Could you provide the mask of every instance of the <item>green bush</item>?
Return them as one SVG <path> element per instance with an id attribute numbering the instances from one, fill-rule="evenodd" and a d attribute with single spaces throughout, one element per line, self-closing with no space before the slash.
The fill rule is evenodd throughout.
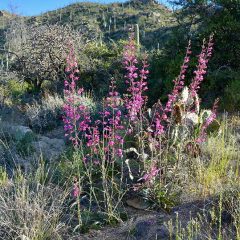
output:
<path id="1" fill-rule="evenodd" d="M 239 95 L 240 87 L 240 78 L 237 78 L 237 77 L 232 81 L 231 81 L 229 85 L 226 87 L 224 95 L 224 100 L 223 104 L 224 106 L 228 111 L 235 112 L 240 110 L 240 93 Z"/>

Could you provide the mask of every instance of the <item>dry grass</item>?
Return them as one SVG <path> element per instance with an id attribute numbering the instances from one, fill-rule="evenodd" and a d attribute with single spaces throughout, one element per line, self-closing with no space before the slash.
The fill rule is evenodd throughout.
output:
<path id="1" fill-rule="evenodd" d="M 42 174 L 42 169 L 39 168 L 34 175 L 25 176 L 19 171 L 16 172 L 14 178 L 12 179 L 1 181 L 0 194 L 0 238 L 6 240 L 21 239 L 38 240 L 63 239 L 67 235 L 68 227 L 63 221 L 62 219 L 65 212 L 65 203 L 68 192 L 55 185 L 45 182 L 47 176 Z"/>

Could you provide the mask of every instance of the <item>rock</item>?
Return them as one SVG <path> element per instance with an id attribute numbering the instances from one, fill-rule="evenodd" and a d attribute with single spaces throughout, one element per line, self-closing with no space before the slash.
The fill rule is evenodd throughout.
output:
<path id="1" fill-rule="evenodd" d="M 47 137 L 41 136 L 38 141 L 32 143 L 32 144 L 37 155 L 41 155 L 45 158 L 49 160 L 51 159 L 55 159 L 61 155 L 61 153 L 65 150 L 65 146 L 66 147 L 63 139 L 59 139 L 55 138 L 52 139 Z"/>
<path id="2" fill-rule="evenodd" d="M 169 231 L 166 226 L 163 225 L 159 228 L 158 228 L 152 239 L 165 240 L 169 239 Z"/>
<path id="3" fill-rule="evenodd" d="M 9 136 L 14 140 L 19 142 L 24 141 L 32 141 L 34 138 L 34 134 L 32 130 L 28 127 L 20 125 L 13 125 L 5 122 L 1 122 L 0 120 L 0 125 L 1 135 L 5 136 L 3 137 Z"/>
<path id="4" fill-rule="evenodd" d="M 147 220 L 145 221 L 141 221 L 136 224 L 135 229 L 134 237 L 139 240 L 142 239 L 148 239 L 148 237 L 147 236 L 151 228 L 152 223 L 150 223 L 152 222 Z"/>
<path id="5" fill-rule="evenodd" d="M 90 204 L 90 202 L 89 198 L 85 195 L 81 197 L 80 200 L 80 204 L 83 210 L 84 209 L 90 209 L 92 213 L 93 212 L 97 212 L 98 208 L 98 206 L 93 200 Z"/>
<path id="6" fill-rule="evenodd" d="M 137 209 L 144 210 L 148 209 L 150 206 L 150 204 L 146 201 L 144 199 L 138 198 L 134 198 L 132 199 L 128 199 L 126 202 L 128 206 L 132 207 Z"/>
<path id="7" fill-rule="evenodd" d="M 24 172 L 29 172 L 31 170 L 33 162 L 34 162 L 32 156 L 26 156 L 24 157 L 20 155 L 16 154 L 14 157 L 14 163 L 17 167 L 21 167 L 19 168 Z"/>
<path id="8" fill-rule="evenodd" d="M 30 137 L 28 138 L 32 138 L 34 134 L 33 133 L 31 129 L 25 126 L 11 126 L 10 128 L 11 134 L 14 138 L 15 140 L 20 141 L 24 139 Z"/>

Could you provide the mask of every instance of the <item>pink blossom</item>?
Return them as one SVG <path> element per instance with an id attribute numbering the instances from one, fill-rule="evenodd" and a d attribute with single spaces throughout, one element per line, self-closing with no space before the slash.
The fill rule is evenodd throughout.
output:
<path id="1" fill-rule="evenodd" d="M 72 194 L 74 198 L 77 198 L 80 194 L 80 189 L 78 185 L 78 182 L 76 182 L 75 184 L 74 182 Z"/>
<path id="2" fill-rule="evenodd" d="M 161 169 L 158 169 L 155 165 L 153 166 L 152 167 L 148 173 L 144 174 L 145 175 L 141 178 L 144 180 L 146 181 L 144 182 L 149 182 L 151 180 L 155 177 L 156 177 L 160 170 Z"/>
<path id="3" fill-rule="evenodd" d="M 178 77 L 173 81 L 174 83 L 174 87 L 172 93 L 168 95 L 168 101 L 164 110 L 164 120 L 167 120 L 167 113 L 172 112 L 172 109 L 174 104 L 177 99 L 180 92 L 183 88 L 184 86 L 184 82 L 186 71 L 188 67 L 188 64 L 190 60 L 191 48 L 191 43 L 190 40 L 187 48 L 186 53 L 183 64 L 182 64 L 180 73 Z"/>
<path id="4" fill-rule="evenodd" d="M 71 45 L 69 54 L 67 57 L 67 65 L 65 70 L 68 77 L 64 82 L 64 100 L 65 102 L 63 107 L 64 113 L 63 119 L 64 125 L 64 129 L 66 134 L 72 142 L 76 147 L 79 143 L 79 136 L 78 138 L 79 133 L 88 131 L 90 122 L 91 122 L 88 110 L 83 104 L 78 105 L 79 100 L 85 90 L 83 88 L 77 89 L 77 81 L 80 79 L 77 75 L 79 72 L 77 63 L 73 48 Z"/>
<path id="5" fill-rule="evenodd" d="M 123 157 L 123 150 L 122 149 L 118 149 L 117 152 L 117 154 L 119 157 Z"/>
<path id="6" fill-rule="evenodd" d="M 129 43 L 125 46 L 123 57 L 123 65 L 127 72 L 125 76 L 128 87 L 127 92 L 128 90 L 129 95 L 125 100 L 125 104 L 126 108 L 128 111 L 128 115 L 129 119 L 133 122 L 137 120 L 142 108 L 144 105 L 146 101 L 146 97 L 143 96 L 143 93 L 148 89 L 146 80 L 149 73 L 147 69 L 148 65 L 147 63 L 146 56 L 144 58 L 142 62 L 142 69 L 139 70 L 136 66 L 138 62 L 136 58 L 136 53 L 137 51 L 135 43 L 132 34 L 129 39 Z"/>
<path id="7" fill-rule="evenodd" d="M 192 96 L 195 96 L 197 93 L 200 87 L 201 82 L 203 81 L 203 77 L 206 73 L 207 67 L 209 60 L 209 58 L 212 56 L 213 36 L 214 35 L 210 36 L 208 44 L 207 43 L 207 47 L 204 40 L 202 47 L 202 50 L 198 58 L 198 64 L 197 69 L 198 70 L 194 71 L 195 77 L 194 77 L 190 86 L 190 91 Z"/>

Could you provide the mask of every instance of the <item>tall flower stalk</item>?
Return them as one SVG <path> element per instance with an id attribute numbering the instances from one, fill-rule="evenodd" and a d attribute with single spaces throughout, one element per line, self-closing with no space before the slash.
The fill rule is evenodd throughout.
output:
<path id="1" fill-rule="evenodd" d="M 184 59 L 183 64 L 182 64 L 179 76 L 175 79 L 173 80 L 174 86 L 172 92 L 168 96 L 168 100 L 164 108 L 160 102 L 159 101 L 158 106 L 160 107 L 159 111 L 160 109 L 161 115 L 158 111 L 155 115 L 153 121 L 154 133 L 155 137 L 158 137 L 167 131 L 166 126 L 165 128 L 166 122 L 168 126 L 170 123 L 169 114 L 171 114 L 172 113 L 174 104 L 177 100 L 184 86 L 187 71 L 191 53 L 191 41 L 189 41 L 188 45 Z"/>
<path id="2" fill-rule="evenodd" d="M 66 72 L 68 76 L 66 80 L 64 82 L 64 95 L 65 103 L 63 108 L 65 113 L 63 117 L 64 127 L 65 132 L 66 132 L 65 136 L 69 136 L 69 139 L 75 144 L 77 144 L 78 140 L 78 136 L 77 121 L 78 121 L 80 117 L 79 112 L 79 108 L 76 104 L 76 95 L 77 97 L 76 83 L 79 79 L 80 78 L 76 75 L 79 71 L 77 68 L 77 62 L 74 54 L 74 50 L 72 46 L 71 46 L 69 55 L 67 57 L 67 65 L 65 69 Z"/>
<path id="3" fill-rule="evenodd" d="M 129 43 L 125 46 L 123 58 L 123 65 L 126 70 L 125 81 L 128 86 L 128 87 L 127 91 L 129 95 L 126 100 L 125 103 L 126 108 L 128 111 L 129 120 L 133 122 L 138 120 L 141 111 L 143 107 L 146 102 L 146 97 L 144 97 L 144 92 L 148 89 L 146 80 L 149 73 L 147 69 L 149 65 L 148 66 L 146 57 L 145 55 L 142 64 L 142 69 L 139 70 L 137 66 L 136 66 L 138 63 L 136 55 L 137 51 L 136 45 L 134 39 L 132 34 L 129 39 Z"/>
<path id="4" fill-rule="evenodd" d="M 204 78 L 205 73 L 206 75 L 209 60 L 212 55 L 213 45 L 213 35 L 211 35 L 209 39 L 208 44 L 206 44 L 205 39 L 202 46 L 202 50 L 198 58 L 198 63 L 196 71 L 194 71 L 195 76 L 194 77 L 190 86 L 190 91 L 192 96 L 194 97 L 197 93 L 200 88 L 200 85 Z"/>
<path id="5" fill-rule="evenodd" d="M 122 131 L 124 128 L 122 124 L 123 115 L 120 106 L 121 99 L 119 94 L 116 89 L 116 82 L 112 79 L 107 97 L 103 102 L 103 111 L 99 112 L 99 118 L 94 122 L 92 121 L 88 107 L 81 101 L 81 98 L 84 93 L 83 87 L 78 90 L 77 85 L 79 71 L 77 68 L 77 62 L 75 57 L 73 48 L 71 46 L 70 52 L 67 58 L 67 63 L 66 72 L 68 77 L 64 83 L 64 98 L 65 102 L 64 107 L 64 115 L 63 119 L 64 123 L 64 127 L 66 134 L 72 142 L 75 149 L 79 155 L 82 162 L 77 166 L 83 166 L 84 170 L 83 174 L 90 187 L 89 197 L 91 203 L 94 198 L 100 209 L 103 207 L 101 203 L 104 204 L 104 210 L 108 213 L 110 218 L 116 217 L 117 208 L 124 193 L 122 189 L 123 169 L 121 172 L 121 180 L 119 184 L 115 180 L 115 163 L 117 159 L 122 159 L 123 155 L 123 142 Z M 94 173 L 101 173 L 102 190 L 103 196 L 99 199 L 96 193 L 96 188 L 94 187 L 93 176 Z M 75 183 L 73 187 L 73 195 L 77 200 L 78 203 L 80 199 L 80 180 L 79 183 Z M 79 226 L 81 224 L 81 214 L 80 207 L 82 207 L 78 204 Z M 79 174 L 78 179 L 82 179 L 80 175 L 81 170 L 78 169 Z M 144 73 L 142 73 L 142 78 L 144 78 Z"/>
<path id="6" fill-rule="evenodd" d="M 174 85 L 171 95 L 170 93 L 168 96 L 168 101 L 167 101 L 165 109 L 164 108 L 163 120 L 167 120 L 167 114 L 171 112 L 172 112 L 174 103 L 175 103 L 180 93 L 184 86 L 186 74 L 188 68 L 189 60 L 190 62 L 191 48 L 191 42 L 189 41 L 188 45 L 184 59 L 179 76 L 174 80 L 173 79 Z"/>
<path id="7" fill-rule="evenodd" d="M 134 38 L 132 33 L 129 38 L 129 42 L 125 47 L 123 57 L 123 65 L 126 71 L 125 80 L 128 87 L 127 89 L 128 95 L 125 99 L 125 106 L 128 113 L 127 117 L 129 118 L 129 126 L 128 132 L 132 133 L 133 129 L 138 133 L 134 136 L 138 138 L 138 145 L 140 153 L 141 151 L 141 156 L 144 156 L 144 150 L 145 146 L 143 138 L 144 138 L 143 114 L 144 107 L 147 101 L 147 97 L 144 94 L 148 88 L 147 83 L 147 78 L 149 73 L 147 60 L 147 56 L 145 54 L 142 61 L 142 66 L 140 69 L 137 67 L 138 61 L 136 56 L 138 52 Z M 145 160 L 144 163 L 144 168 L 145 166 Z"/>
<path id="8" fill-rule="evenodd" d="M 77 61 L 75 56 L 73 47 L 71 45 L 69 54 L 67 57 L 67 64 L 65 70 L 67 77 L 64 82 L 64 104 L 63 108 L 64 112 L 63 119 L 64 124 L 65 136 L 68 136 L 74 145 L 74 146 L 78 146 L 80 141 L 79 136 L 79 132 L 85 132 L 88 130 L 90 121 L 89 112 L 86 106 L 81 103 L 81 98 L 84 92 L 83 88 L 77 89 L 77 83 L 79 79 L 78 73 L 79 73 Z"/>

